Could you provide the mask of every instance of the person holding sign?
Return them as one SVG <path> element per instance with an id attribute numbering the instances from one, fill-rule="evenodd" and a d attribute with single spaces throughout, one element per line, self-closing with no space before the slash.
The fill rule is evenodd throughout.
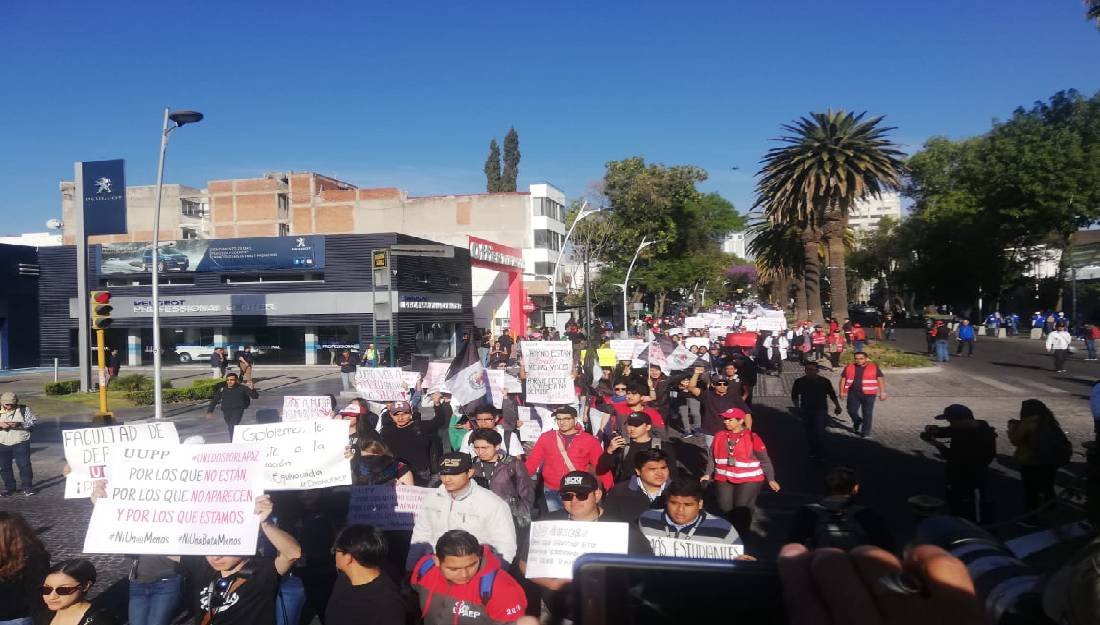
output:
<path id="1" fill-rule="evenodd" d="M 300 545 L 291 535 L 268 521 L 274 507 L 268 496 L 259 496 L 255 502 L 255 508 L 263 534 L 276 550 L 276 558 L 264 558 L 236 555 L 212 556 L 185 556 L 180 560 L 193 586 L 198 589 L 194 610 L 196 625 L 274 625 L 276 596 L 279 588 L 280 578 L 288 572 L 301 555 Z"/>
<path id="2" fill-rule="evenodd" d="M 730 553 L 736 551 L 743 552 L 742 542 L 738 533 L 728 521 L 708 513 L 703 508 L 704 490 L 701 484 L 693 479 L 680 479 L 672 482 L 665 491 L 666 501 L 663 509 L 652 509 L 642 512 L 637 522 L 639 529 L 654 547 L 661 541 L 671 540 L 722 545 L 728 545 L 734 548 Z M 655 548 L 655 555 L 674 555 Z"/>
<path id="3" fill-rule="evenodd" d="M 722 414 L 726 429 L 715 436 L 708 461 L 708 468 L 701 481 L 715 480 L 718 503 L 723 513 L 732 516 L 731 521 L 742 535 L 749 531 L 757 497 L 765 480 L 773 492 L 780 491 L 780 485 L 774 478 L 774 469 L 762 439 L 748 428 L 745 422 L 748 416 L 741 409 L 731 408 Z"/>
<path id="4" fill-rule="evenodd" d="M 459 451 L 444 455 L 437 470 L 443 485 L 425 498 L 415 520 L 407 566 L 411 567 L 426 550 L 430 551 L 432 545 L 447 531 L 459 528 L 467 529 L 482 542 L 496 550 L 507 563 L 515 558 L 517 548 L 515 527 L 513 523 L 511 511 L 507 503 L 494 493 L 473 481 L 474 471 L 470 456 Z"/>
<path id="5" fill-rule="evenodd" d="M 526 467 L 529 473 L 533 475 L 541 471 L 544 485 L 544 495 L 548 511 L 552 512 L 563 509 L 563 501 L 558 495 L 562 477 L 569 472 L 596 470 L 603 451 L 598 439 L 579 428 L 577 424 L 577 410 L 571 406 L 560 406 L 554 410 L 553 415 L 558 430 L 545 432 L 539 437 L 526 461 Z"/>
<path id="6" fill-rule="evenodd" d="M 411 583 L 419 596 L 420 611 L 425 625 L 453 625 L 457 623 L 476 625 L 493 625 L 516 622 L 524 616 L 527 604 L 525 592 L 517 581 L 503 569 L 500 559 L 489 546 L 481 544 L 475 536 L 463 530 L 449 530 L 436 541 L 434 555 L 424 555 L 413 568 Z"/>
<path id="7" fill-rule="evenodd" d="M 232 440 L 234 428 L 241 422 L 244 410 L 250 406 L 251 399 L 257 399 L 259 395 L 255 389 L 244 386 L 238 384 L 238 374 L 230 373 L 225 376 L 225 381 L 218 385 L 207 409 L 207 418 L 212 418 L 215 409 L 220 403 L 223 417 L 227 426 L 230 440 Z"/>

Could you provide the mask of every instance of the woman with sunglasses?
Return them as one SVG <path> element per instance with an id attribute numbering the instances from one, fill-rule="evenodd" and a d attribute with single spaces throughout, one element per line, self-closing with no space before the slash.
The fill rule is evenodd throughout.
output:
<path id="1" fill-rule="evenodd" d="M 40 611 L 42 606 L 37 597 L 37 589 L 42 579 L 46 576 L 49 565 L 49 555 L 31 527 L 20 514 L 0 511 L 0 625 L 31 625 L 34 610 Z"/>
<path id="2" fill-rule="evenodd" d="M 74 559 L 62 562 L 50 568 L 40 589 L 42 600 L 50 612 L 35 620 L 35 625 L 117 625 L 116 618 L 103 608 L 93 608 L 86 596 L 96 580 L 97 574 L 95 567 L 90 561 L 83 559 Z"/>

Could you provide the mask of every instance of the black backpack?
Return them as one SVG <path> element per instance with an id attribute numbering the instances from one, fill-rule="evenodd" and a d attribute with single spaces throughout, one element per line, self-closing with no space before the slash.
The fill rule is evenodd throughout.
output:
<path id="1" fill-rule="evenodd" d="M 816 518 L 812 537 L 806 547 L 813 549 L 828 547 L 849 550 L 860 545 L 867 544 L 867 534 L 864 528 L 854 519 L 854 515 L 864 508 L 860 506 L 848 505 L 838 508 L 830 508 L 818 503 L 808 504 L 807 508 L 813 512 Z"/>

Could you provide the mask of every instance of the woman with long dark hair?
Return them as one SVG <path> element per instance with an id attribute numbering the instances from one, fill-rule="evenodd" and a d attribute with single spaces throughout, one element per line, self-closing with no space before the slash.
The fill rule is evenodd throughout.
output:
<path id="1" fill-rule="evenodd" d="M 1058 469 L 1072 456 L 1072 447 L 1051 410 L 1041 400 L 1029 399 L 1021 403 L 1020 418 L 1008 421 L 1008 438 L 1015 447 L 1014 457 L 1019 464 L 1026 510 L 1036 510 L 1054 498 L 1054 484 Z"/>
<path id="2" fill-rule="evenodd" d="M 117 625 L 117 620 L 107 611 L 101 608 L 93 608 L 87 596 L 97 577 L 96 569 L 90 561 L 83 559 L 72 559 L 57 564 L 50 568 L 40 588 L 42 600 L 49 612 L 42 616 L 36 616 L 34 625 Z"/>
<path id="3" fill-rule="evenodd" d="M 0 512 L 0 625 L 30 625 L 35 614 L 44 610 L 38 596 L 38 589 L 49 568 L 49 556 L 44 547 L 24 518 L 18 513 Z"/>

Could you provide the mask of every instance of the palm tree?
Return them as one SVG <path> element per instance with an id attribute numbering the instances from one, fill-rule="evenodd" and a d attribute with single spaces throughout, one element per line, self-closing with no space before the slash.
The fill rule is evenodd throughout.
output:
<path id="1" fill-rule="evenodd" d="M 758 282 L 768 282 L 779 303 L 785 310 L 789 302 L 791 282 L 797 280 L 800 285 L 804 285 L 802 246 L 798 229 L 782 223 L 767 221 L 761 221 L 750 225 L 748 229 L 752 236 L 746 249 L 754 257 L 759 276 Z M 801 318 L 805 318 L 807 304 L 804 286 L 800 286 L 796 291 L 796 313 Z"/>
<path id="2" fill-rule="evenodd" d="M 762 207 L 769 219 L 800 227 L 803 233 L 807 286 L 813 279 L 810 257 L 823 236 L 828 246 L 829 270 L 833 314 L 839 316 L 847 314 L 848 302 L 844 255 L 844 238 L 849 212 L 856 202 L 899 188 L 903 154 L 885 135 L 895 128 L 880 126 L 882 116 L 864 120 L 866 113 L 855 114 L 830 110 L 824 113 L 813 113 L 781 128 L 790 133 L 777 139 L 786 145 L 770 149 L 763 159 L 757 187 L 757 206 Z"/>
<path id="3" fill-rule="evenodd" d="M 1090 20 L 1095 20 L 1100 28 L 1100 0 L 1084 0 L 1086 7 L 1086 18 Z"/>

